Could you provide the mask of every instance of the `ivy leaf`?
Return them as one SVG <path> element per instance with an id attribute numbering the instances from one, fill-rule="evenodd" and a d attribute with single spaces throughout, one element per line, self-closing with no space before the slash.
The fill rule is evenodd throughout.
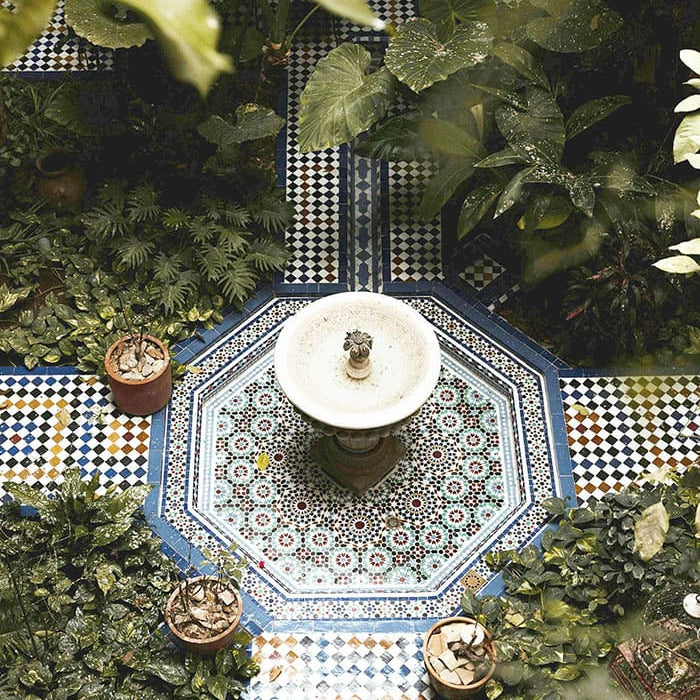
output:
<path id="1" fill-rule="evenodd" d="M 153 659 L 146 665 L 144 670 L 149 671 L 156 676 L 167 683 L 174 686 L 182 686 L 190 682 L 190 675 L 182 662 L 176 658 L 171 657 L 169 658 L 163 658 Z"/>
<path id="2" fill-rule="evenodd" d="M 0 287 L 0 313 L 6 311 L 19 301 L 28 297 L 32 290 L 32 287 L 20 287 L 10 290 L 5 282 Z"/>
<path id="3" fill-rule="evenodd" d="M 505 63 L 514 69 L 528 80 L 539 85 L 545 89 L 549 89 L 549 82 L 546 74 L 541 64 L 528 51 L 517 45 L 508 42 L 498 41 L 493 45 L 491 53 Z"/>
<path id="4" fill-rule="evenodd" d="M 39 36 L 49 23 L 55 10 L 56 0 L 14 0 L 13 5 L 16 11 L 11 11 L 5 6 L 0 7 L 0 66 L 6 66 L 22 56 L 31 43 Z"/>
<path id="5" fill-rule="evenodd" d="M 228 689 L 228 678 L 224 675 L 218 674 L 207 679 L 207 688 L 210 694 L 218 700 L 226 700 Z"/>
<path id="6" fill-rule="evenodd" d="M 459 241 L 472 230 L 481 220 L 489 209 L 496 201 L 502 190 L 500 185 L 492 183 L 477 188 L 471 191 L 464 200 L 459 215 L 457 230 L 457 237 Z"/>
<path id="7" fill-rule="evenodd" d="M 669 516 L 662 500 L 648 507 L 642 512 L 634 526 L 635 542 L 635 549 L 639 554 L 642 561 L 648 561 L 662 549 L 669 526 Z"/>
<path id="8" fill-rule="evenodd" d="M 571 115 L 566 124 L 566 135 L 568 139 L 571 139 L 596 123 L 606 118 L 616 110 L 625 105 L 631 103 L 631 98 L 625 95 L 611 95 L 586 102 L 578 107 Z"/>
<path id="9" fill-rule="evenodd" d="M 578 52 L 593 48 L 620 28 L 623 20 L 618 13 L 612 10 L 599 0 L 531 0 L 532 5 L 545 11 L 546 15 L 529 21 L 525 28 L 528 38 L 548 50 L 560 52 Z"/>
<path id="10" fill-rule="evenodd" d="M 112 563 L 103 563 L 96 566 L 95 577 L 100 589 L 104 595 L 107 595 L 116 581 L 116 577 L 114 573 L 115 565 Z"/>
<path id="11" fill-rule="evenodd" d="M 331 51 L 319 61 L 300 98 L 299 127 L 299 147 L 302 152 L 328 148 L 349 141 L 381 118 L 389 105 L 393 91 L 393 78 L 387 69 L 383 67 L 371 74 L 366 73 L 371 61 L 371 54 L 364 48 L 352 43 L 345 43 Z"/>
<path id="12" fill-rule="evenodd" d="M 410 20 L 402 24 L 386 51 L 385 60 L 386 67 L 403 83 L 407 85 L 415 92 L 420 92 L 435 83 L 444 80 L 453 73 L 463 68 L 474 66 L 487 58 L 492 39 L 488 25 L 482 22 L 470 22 L 459 26 L 445 43 L 438 38 L 437 27 L 427 19 L 419 18 Z"/>
<path id="13" fill-rule="evenodd" d="M 543 500 L 540 505 L 548 513 L 556 516 L 560 516 L 564 514 L 567 508 L 566 503 L 562 498 L 552 497 Z"/>
<path id="14" fill-rule="evenodd" d="M 114 15 L 112 3 L 107 0 L 66 0 L 64 8 L 66 22 L 78 35 L 99 46 L 114 49 L 141 46 L 153 36 L 144 22 L 134 21 L 129 18 L 123 19 Z"/>

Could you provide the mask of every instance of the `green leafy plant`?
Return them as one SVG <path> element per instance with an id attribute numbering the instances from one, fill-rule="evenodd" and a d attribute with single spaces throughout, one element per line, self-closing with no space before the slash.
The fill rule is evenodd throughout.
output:
<path id="1" fill-rule="evenodd" d="M 158 700 L 173 698 L 223 699 L 240 697 L 246 680 L 258 670 L 245 649 L 251 638 L 241 631 L 232 648 L 207 659 L 184 654 L 160 634 L 165 600 L 177 577 L 177 567 L 160 551 L 161 541 L 151 533 L 139 508 L 150 486 L 134 486 L 120 492 L 113 487 L 100 494 L 97 471 L 90 480 L 81 480 L 79 468 L 68 468 L 60 489 L 50 497 L 24 484 L 6 484 L 6 489 L 16 500 L 0 508 L 0 526 L 3 544 L 0 560 L 0 668 L 8 686 L 0 690 L 8 700 L 40 698 L 111 697 L 121 700 L 137 697 Z M 37 515 L 29 517 L 19 515 L 17 503 L 34 507 Z"/>
<path id="2" fill-rule="evenodd" d="M 478 599 L 467 590 L 462 597 L 462 610 L 492 631 L 499 661 L 495 677 L 487 688 L 487 697 L 553 700 L 561 698 L 620 697 L 620 689 L 613 685 L 606 669 L 610 654 L 618 644 L 641 632 L 637 613 L 652 593 L 667 583 L 700 582 L 700 557 L 695 520 L 699 496 L 696 467 L 678 483 L 664 489 L 634 489 L 624 493 L 608 493 L 601 501 L 582 508 L 568 508 L 562 499 L 549 499 L 541 505 L 557 519 L 556 526 L 544 533 L 540 549 L 529 545 L 521 551 L 507 550 L 487 555 L 491 565 L 502 572 L 506 591 L 502 597 L 488 596 Z M 660 495 L 666 504 L 668 526 L 665 546 L 652 552 L 640 545 L 638 524 L 658 507 Z"/>

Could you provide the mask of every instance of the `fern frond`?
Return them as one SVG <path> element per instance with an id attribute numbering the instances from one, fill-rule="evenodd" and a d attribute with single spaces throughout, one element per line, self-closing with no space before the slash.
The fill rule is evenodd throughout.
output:
<path id="1" fill-rule="evenodd" d="M 224 254 L 230 257 L 242 252 L 246 248 L 247 244 L 248 232 L 220 227 L 219 228 L 219 234 L 216 241 L 217 244 Z"/>
<path id="2" fill-rule="evenodd" d="M 187 224 L 189 220 L 189 216 L 186 212 L 179 208 L 171 207 L 164 211 L 161 220 L 165 227 L 175 230 L 179 230 Z"/>
<path id="3" fill-rule="evenodd" d="M 131 189 L 127 197 L 127 204 L 126 206 L 128 219 L 135 222 L 140 222 L 154 220 L 160 213 L 161 209 L 158 200 L 158 193 L 150 183 L 145 183 Z"/>
<path id="4" fill-rule="evenodd" d="M 82 215 L 81 220 L 87 231 L 99 240 L 125 235 L 129 230 L 129 223 L 124 215 L 123 208 L 123 203 L 116 200 L 107 200 L 102 203 L 97 205 Z"/>
<path id="5" fill-rule="evenodd" d="M 247 260 L 253 263 L 256 269 L 264 272 L 281 271 L 285 266 L 289 259 L 289 252 L 284 245 L 270 238 L 259 238 L 250 244 L 247 256 Z"/>
<path id="6" fill-rule="evenodd" d="M 109 201 L 120 208 L 124 206 L 126 199 L 126 192 L 123 186 L 118 181 L 110 180 L 104 183 L 99 187 L 96 198 L 97 202 L 103 204 Z"/>
<path id="7" fill-rule="evenodd" d="M 221 276 L 232 262 L 217 246 L 207 243 L 202 245 L 197 255 L 199 266 L 205 278 L 209 281 L 215 280 Z"/>
<path id="8" fill-rule="evenodd" d="M 156 245 L 155 241 L 132 234 L 119 240 L 114 249 L 118 264 L 129 269 L 134 269 L 141 266 L 146 262 L 156 249 Z"/>
<path id="9" fill-rule="evenodd" d="M 251 217 L 250 213 L 245 209 L 234 204 L 228 204 L 221 210 L 222 217 L 226 224 L 238 228 L 245 228 L 250 221 Z"/>
<path id="10" fill-rule="evenodd" d="M 182 256 L 177 253 L 169 255 L 160 250 L 154 257 L 153 266 L 153 274 L 154 278 L 165 285 L 169 284 L 175 281 L 180 273 L 183 262 Z"/>
<path id="11" fill-rule="evenodd" d="M 245 301 L 255 286 L 257 277 L 254 272 L 245 260 L 239 258 L 231 263 L 220 277 L 215 281 L 223 297 L 230 303 L 241 303 Z"/>
<path id="12" fill-rule="evenodd" d="M 254 220 L 258 223 L 269 233 L 277 233 L 282 231 L 290 224 L 293 214 L 293 208 L 292 204 L 274 196 L 269 196 L 262 199 L 251 211 Z"/>
<path id="13" fill-rule="evenodd" d="M 200 216 L 194 218 L 190 221 L 188 227 L 194 243 L 201 244 L 211 241 L 219 227 L 215 224 Z"/>

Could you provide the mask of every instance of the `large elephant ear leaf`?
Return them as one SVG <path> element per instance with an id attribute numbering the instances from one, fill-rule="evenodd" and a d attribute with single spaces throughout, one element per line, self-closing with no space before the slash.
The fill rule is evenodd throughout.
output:
<path id="1" fill-rule="evenodd" d="M 509 105 L 502 105 L 496 111 L 496 121 L 500 131 L 514 152 L 530 163 L 559 163 L 563 152 L 566 136 L 563 116 L 555 100 L 549 91 L 532 86 L 527 89 L 527 110 L 521 111 Z"/>
<path id="2" fill-rule="evenodd" d="M 459 23 L 478 21 L 484 21 L 490 24 L 489 19 L 493 17 L 497 10 L 493 0 L 419 0 L 419 15 L 431 21 L 439 28 L 439 36 L 449 36 Z"/>
<path id="3" fill-rule="evenodd" d="M 367 129 L 383 116 L 390 102 L 393 91 L 393 77 L 384 67 L 371 74 L 366 73 L 371 61 L 370 52 L 354 43 L 345 43 L 331 51 L 318 63 L 301 96 L 299 116 L 299 147 L 302 152 L 328 148 L 348 141 Z"/>
<path id="4" fill-rule="evenodd" d="M 14 11 L 0 5 L 0 66 L 6 66 L 22 56 L 30 44 L 37 38 L 50 22 L 57 0 L 14 0 Z"/>
<path id="5" fill-rule="evenodd" d="M 173 75 L 179 80 L 194 85 L 201 95 L 205 95 L 218 76 L 223 72 L 232 72 L 232 59 L 216 50 L 221 30 L 219 17 L 205 0 L 120 0 L 119 4 L 138 13 L 146 23 L 158 42 Z"/>
<path id="6" fill-rule="evenodd" d="M 385 62 L 388 69 L 402 82 L 407 85 L 415 92 L 420 92 L 437 82 L 445 80 L 448 76 L 463 68 L 473 66 L 483 61 L 487 56 L 493 39 L 487 24 L 480 22 L 470 22 L 459 26 L 446 42 L 440 40 L 436 25 L 426 19 L 421 18 L 408 21 L 401 25 L 386 51 Z"/>
<path id="7" fill-rule="evenodd" d="M 126 48 L 143 45 L 147 39 L 152 38 L 152 34 L 144 23 L 126 15 L 120 16 L 115 13 L 113 4 L 107 0 L 66 0 L 64 7 L 66 22 L 78 35 L 99 46 L 115 49 L 120 48 Z"/>
<path id="8" fill-rule="evenodd" d="M 584 51 L 595 47 L 621 27 L 622 20 L 619 14 L 608 7 L 599 0 L 531 0 L 531 4 L 545 11 L 547 15 L 533 19 L 527 23 L 525 30 L 528 38 L 548 50 L 567 53 Z"/>

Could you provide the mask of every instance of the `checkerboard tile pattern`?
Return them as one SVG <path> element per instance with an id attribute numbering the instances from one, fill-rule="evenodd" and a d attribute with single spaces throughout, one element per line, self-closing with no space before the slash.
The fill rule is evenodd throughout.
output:
<path id="1" fill-rule="evenodd" d="M 72 465 L 80 466 L 84 474 L 100 473 L 102 489 L 114 483 L 123 488 L 146 480 L 151 421 L 149 417 L 129 417 L 122 414 L 111 404 L 109 388 L 93 376 L 57 373 L 46 375 L 18 374 L 0 375 L 0 469 L 0 481 L 22 482 L 54 491 L 61 482 L 63 470 Z M 5 493 L 0 484 L 0 498 Z"/>
<path id="2" fill-rule="evenodd" d="M 340 281 L 340 251 L 344 235 L 341 225 L 340 206 L 341 184 L 340 169 L 342 148 L 335 148 L 309 153 L 300 153 L 297 144 L 299 98 L 316 62 L 333 48 L 334 44 L 320 42 L 314 46 L 298 45 L 293 48 L 288 69 L 287 137 L 286 148 L 287 199 L 295 205 L 295 222 L 287 232 L 286 241 L 293 257 L 284 274 L 284 283 L 303 284 L 336 283 Z"/>
<path id="3" fill-rule="evenodd" d="M 49 72 L 60 71 L 85 71 L 108 70 L 113 67 L 112 51 L 98 48 L 78 37 L 69 38 L 64 16 L 64 0 L 59 0 L 56 10 L 48 26 L 22 57 L 2 70 L 9 71 Z M 8 8 L 12 5 L 7 0 L 2 0 L 1 7 Z"/>
<path id="4" fill-rule="evenodd" d="M 253 652 L 260 664 L 260 674 L 251 681 L 249 696 L 258 700 L 288 700 L 296 696 L 305 700 L 432 700 L 437 697 L 431 687 L 423 664 L 421 652 L 422 635 L 390 633 L 362 634 L 322 632 L 296 633 L 292 634 L 263 634 L 254 639 Z"/>
<path id="5" fill-rule="evenodd" d="M 667 465 L 672 468 L 687 468 L 698 456 L 698 442 L 687 431 L 699 395 L 700 377 L 689 375 L 659 376 L 611 376 L 561 377 L 560 382 L 565 410 L 569 446 L 573 462 L 577 494 L 582 502 L 601 497 L 611 489 L 620 490 L 651 470 Z"/>
<path id="6" fill-rule="evenodd" d="M 480 291 L 487 287 L 505 272 L 505 268 L 499 263 L 489 256 L 485 254 L 480 257 L 469 264 L 460 275 L 461 279 L 471 286 L 477 291 Z"/>

